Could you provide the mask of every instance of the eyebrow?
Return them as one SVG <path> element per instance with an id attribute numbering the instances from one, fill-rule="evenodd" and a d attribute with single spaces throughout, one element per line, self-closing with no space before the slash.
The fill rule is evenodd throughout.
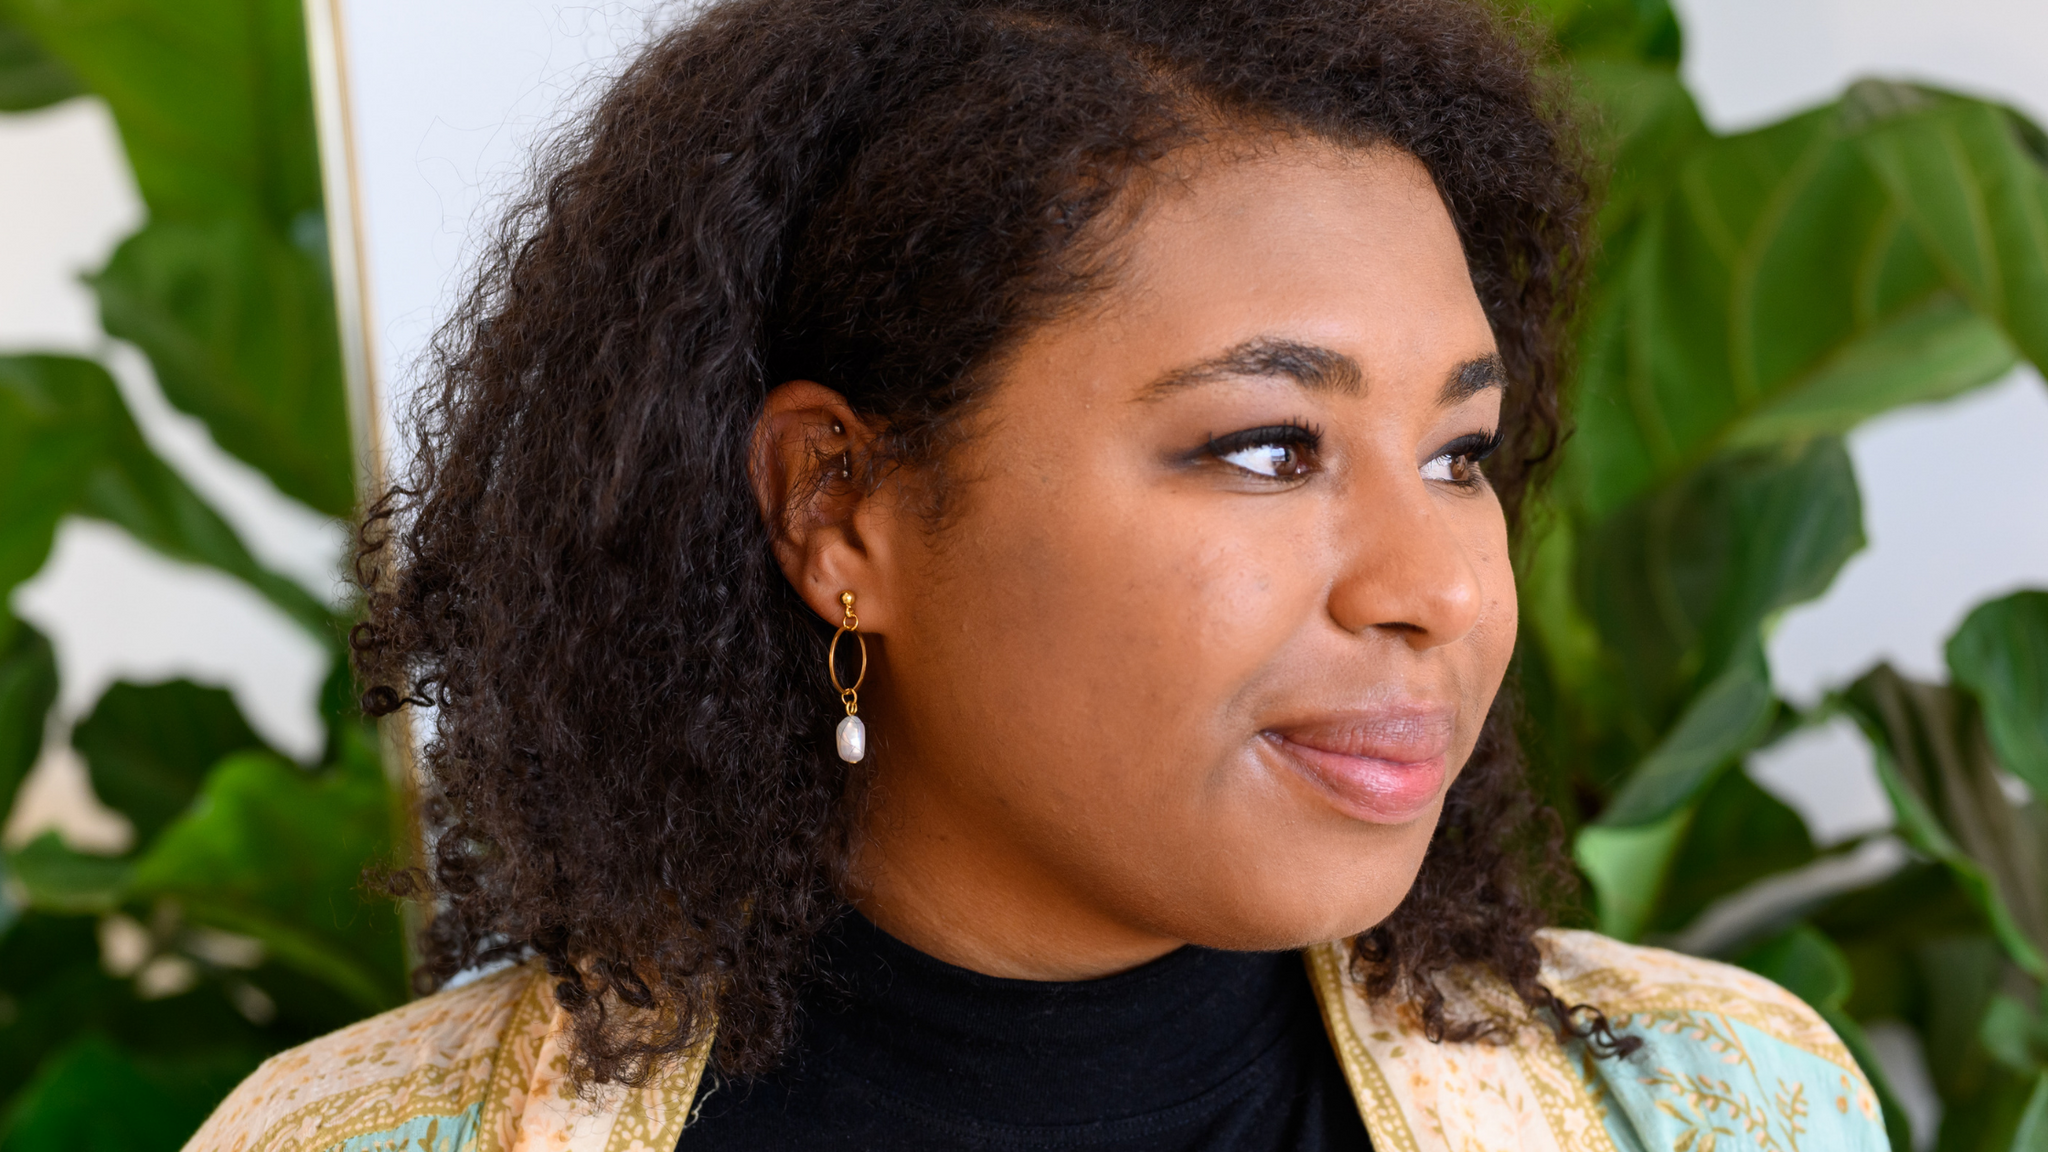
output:
<path id="1" fill-rule="evenodd" d="M 1324 347 L 1284 339 L 1256 338 L 1236 345 L 1221 354 L 1167 371 L 1143 387 L 1138 398 L 1149 401 L 1186 388 L 1238 377 L 1287 377 L 1309 391 L 1357 392 L 1363 386 L 1364 374 L 1357 362 L 1347 355 Z"/>
<path id="2" fill-rule="evenodd" d="M 1330 348 L 1291 340 L 1262 337 L 1243 342 L 1220 354 L 1164 372 L 1139 391 L 1140 400 L 1154 400 L 1183 389 L 1234 378 L 1251 377 L 1285 377 L 1310 391 L 1356 393 L 1364 386 L 1364 372 L 1354 358 Z M 1440 406 L 1450 407 L 1491 388 L 1505 388 L 1505 366 L 1497 354 L 1490 353 L 1461 362 L 1448 376 L 1437 400 Z"/>
<path id="3" fill-rule="evenodd" d="M 1506 389 L 1506 368 L 1498 354 L 1490 353 L 1464 361 L 1448 378 L 1439 396 L 1439 406 L 1450 407 L 1489 389 Z"/>

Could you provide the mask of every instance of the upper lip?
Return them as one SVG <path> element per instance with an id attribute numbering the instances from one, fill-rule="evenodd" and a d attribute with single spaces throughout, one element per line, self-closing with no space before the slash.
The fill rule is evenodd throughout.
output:
<path id="1" fill-rule="evenodd" d="M 1454 733 L 1455 709 L 1419 699 L 1404 699 L 1366 708 L 1326 713 L 1298 722 L 1279 724 L 1266 729 L 1273 735 L 1292 744 L 1332 754 L 1399 764 L 1429 761 L 1448 754 Z"/>

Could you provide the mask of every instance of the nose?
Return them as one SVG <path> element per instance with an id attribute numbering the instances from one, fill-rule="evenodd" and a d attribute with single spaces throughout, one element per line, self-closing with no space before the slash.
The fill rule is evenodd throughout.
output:
<path id="1" fill-rule="evenodd" d="M 1397 636 L 1413 649 L 1422 650 L 1454 643 L 1473 631 L 1484 607 L 1479 571 L 1442 498 L 1411 470 L 1404 477 L 1391 467 L 1368 483 L 1355 482 L 1347 493 L 1340 531 L 1342 566 L 1329 592 L 1328 609 L 1336 625 L 1353 634 L 1374 630 Z"/>

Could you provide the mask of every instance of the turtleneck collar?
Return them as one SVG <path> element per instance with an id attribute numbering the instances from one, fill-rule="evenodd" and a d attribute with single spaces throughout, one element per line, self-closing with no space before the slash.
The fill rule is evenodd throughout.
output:
<path id="1" fill-rule="evenodd" d="M 1316 1010 L 1297 953 L 1228 953 L 1189 945 L 1126 973 L 1081 982 L 1046 982 L 996 978 L 945 963 L 889 936 L 858 913 L 847 913 L 821 941 L 827 979 L 807 1001 L 806 1057 L 902 1094 L 917 1108 L 1000 1123 L 1040 1125 L 1095 1122 L 1205 1106 L 1238 1086 L 1239 1074 L 1288 1038 L 1291 1023 Z"/>

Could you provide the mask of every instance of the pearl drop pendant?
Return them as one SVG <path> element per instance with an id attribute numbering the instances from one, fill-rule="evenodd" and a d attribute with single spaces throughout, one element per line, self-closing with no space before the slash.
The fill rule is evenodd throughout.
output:
<path id="1" fill-rule="evenodd" d="M 849 715 L 840 721 L 836 729 L 836 742 L 837 752 L 841 759 L 848 763 L 857 763 L 864 758 L 866 746 L 865 728 L 864 723 L 858 716 Z"/>

